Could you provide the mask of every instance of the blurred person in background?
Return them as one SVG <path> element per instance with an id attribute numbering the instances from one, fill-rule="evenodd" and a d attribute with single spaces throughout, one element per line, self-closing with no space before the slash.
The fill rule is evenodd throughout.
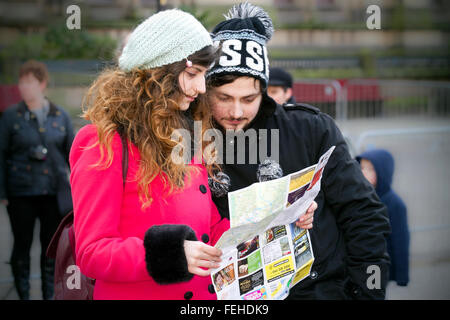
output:
<path id="1" fill-rule="evenodd" d="M 275 67 L 271 67 L 269 74 L 269 81 L 267 90 L 267 94 L 280 105 L 286 104 L 295 104 L 295 99 L 293 95 L 293 79 L 290 73 L 281 68 Z"/>
<path id="2" fill-rule="evenodd" d="M 0 202 L 6 206 L 9 217 L 14 238 L 14 244 L 10 261 L 15 285 L 20 299 L 29 299 L 30 283 L 30 250 L 32 245 L 34 226 L 37 217 L 40 222 L 40 234 L 41 250 L 40 263 L 43 299 L 53 299 L 53 289 L 54 260 L 46 258 L 45 253 L 49 243 L 64 213 L 61 209 L 56 196 L 61 182 L 65 179 L 68 186 L 68 162 L 70 150 L 74 136 L 72 123 L 69 115 L 64 109 L 48 100 L 45 93 L 49 78 L 48 72 L 45 64 L 31 60 L 22 65 L 19 71 L 19 90 L 23 101 L 6 109 L 0 121 Z"/>
<path id="3" fill-rule="evenodd" d="M 391 263 L 389 273 L 389 280 L 394 281 L 400 286 L 407 286 L 409 279 L 409 247 L 410 237 L 407 219 L 407 209 L 405 203 L 392 188 L 392 183 L 394 171 L 394 159 L 389 151 L 382 149 L 373 149 L 363 153 L 356 158 L 366 179 L 372 184 L 381 200 L 387 206 L 392 233 L 387 238 L 387 249 L 391 259 Z"/>

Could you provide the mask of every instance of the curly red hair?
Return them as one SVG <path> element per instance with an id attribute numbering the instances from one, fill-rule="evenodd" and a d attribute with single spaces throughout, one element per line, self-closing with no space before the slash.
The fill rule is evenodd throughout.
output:
<path id="1" fill-rule="evenodd" d="M 150 184 L 155 177 L 159 176 L 163 179 L 169 194 L 175 190 L 181 190 L 185 182 L 184 178 L 195 168 L 184 163 L 180 164 L 172 162 L 171 153 L 178 142 L 171 139 L 173 132 L 178 129 L 189 129 L 189 123 L 184 112 L 180 110 L 177 102 L 183 94 L 178 85 L 178 75 L 185 67 L 184 61 L 152 69 L 141 70 L 137 69 L 130 72 L 125 72 L 115 68 L 103 71 L 89 89 L 83 101 L 83 118 L 91 121 L 97 128 L 101 153 L 101 158 L 95 166 L 106 168 L 112 164 L 113 154 L 111 146 L 112 139 L 116 131 L 121 130 L 138 148 L 141 158 L 138 174 L 139 195 L 144 208 L 150 205 L 152 201 Z M 192 103 L 189 109 L 194 120 L 202 121 L 202 136 L 205 131 L 212 128 L 211 114 L 205 98 L 200 94 L 196 101 Z M 206 47 L 206 52 L 188 57 L 194 62 L 209 66 L 218 53 L 210 47 Z M 213 160 L 208 159 L 205 165 L 211 177 L 220 168 Z M 202 152 L 209 145 L 202 143 Z"/>

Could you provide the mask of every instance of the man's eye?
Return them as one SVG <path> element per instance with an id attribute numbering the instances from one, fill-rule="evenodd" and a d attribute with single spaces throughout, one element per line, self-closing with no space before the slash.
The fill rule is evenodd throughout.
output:
<path id="1" fill-rule="evenodd" d="M 243 100 L 245 101 L 243 102 L 247 103 L 251 103 L 256 99 L 254 98 L 248 98 Z"/>
<path id="2" fill-rule="evenodd" d="M 224 102 L 229 100 L 229 97 L 227 97 L 219 96 L 218 99 L 219 101 L 223 101 Z"/>

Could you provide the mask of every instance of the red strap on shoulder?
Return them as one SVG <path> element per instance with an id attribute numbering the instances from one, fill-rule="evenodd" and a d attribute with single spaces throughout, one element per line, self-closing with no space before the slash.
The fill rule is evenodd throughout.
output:
<path id="1" fill-rule="evenodd" d="M 55 258 L 59 240 L 62 232 L 64 228 L 72 226 L 74 217 L 73 211 L 71 211 L 63 218 L 51 240 L 46 252 L 46 256 L 53 259 Z"/>

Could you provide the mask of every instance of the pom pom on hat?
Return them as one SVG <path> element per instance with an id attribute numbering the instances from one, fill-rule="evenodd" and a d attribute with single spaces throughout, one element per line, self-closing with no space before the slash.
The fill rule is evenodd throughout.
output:
<path id="1" fill-rule="evenodd" d="M 215 175 L 214 180 L 212 177 L 208 177 L 208 183 L 212 194 L 216 197 L 222 197 L 226 195 L 228 193 L 231 182 L 230 177 L 226 174 L 222 172 L 217 172 Z"/>
<path id="2" fill-rule="evenodd" d="M 261 22 L 264 27 L 264 34 L 267 38 L 267 40 L 270 40 L 273 34 L 274 30 L 273 23 L 271 19 L 267 13 L 262 8 L 253 5 L 247 2 L 245 2 L 234 6 L 229 10 L 228 14 L 223 16 L 228 20 L 235 19 L 257 18 Z"/>
<path id="3" fill-rule="evenodd" d="M 266 42 L 272 37 L 274 30 L 272 21 L 268 14 L 261 8 L 246 2 L 233 6 L 225 16 L 226 20 L 219 23 L 212 31 L 212 41 L 222 43 L 222 53 L 218 63 L 215 64 L 207 74 L 208 77 L 224 74 L 234 74 L 244 76 L 248 76 L 260 79 L 263 87 L 267 87 L 269 76 L 269 63 L 267 53 Z"/>
<path id="4" fill-rule="evenodd" d="M 119 58 L 119 69 L 126 71 L 130 71 L 135 68 L 144 69 L 154 68 L 180 61 L 184 59 L 207 46 L 212 45 L 212 41 L 208 32 L 199 21 L 190 14 L 177 9 L 172 9 L 159 12 L 151 16 L 135 28 L 129 37 L 127 42 Z"/>
<path id="5" fill-rule="evenodd" d="M 277 179 L 283 177 L 283 172 L 280 165 L 277 161 L 268 159 L 266 159 L 258 166 L 257 173 L 256 173 L 258 181 L 262 182 Z"/>

